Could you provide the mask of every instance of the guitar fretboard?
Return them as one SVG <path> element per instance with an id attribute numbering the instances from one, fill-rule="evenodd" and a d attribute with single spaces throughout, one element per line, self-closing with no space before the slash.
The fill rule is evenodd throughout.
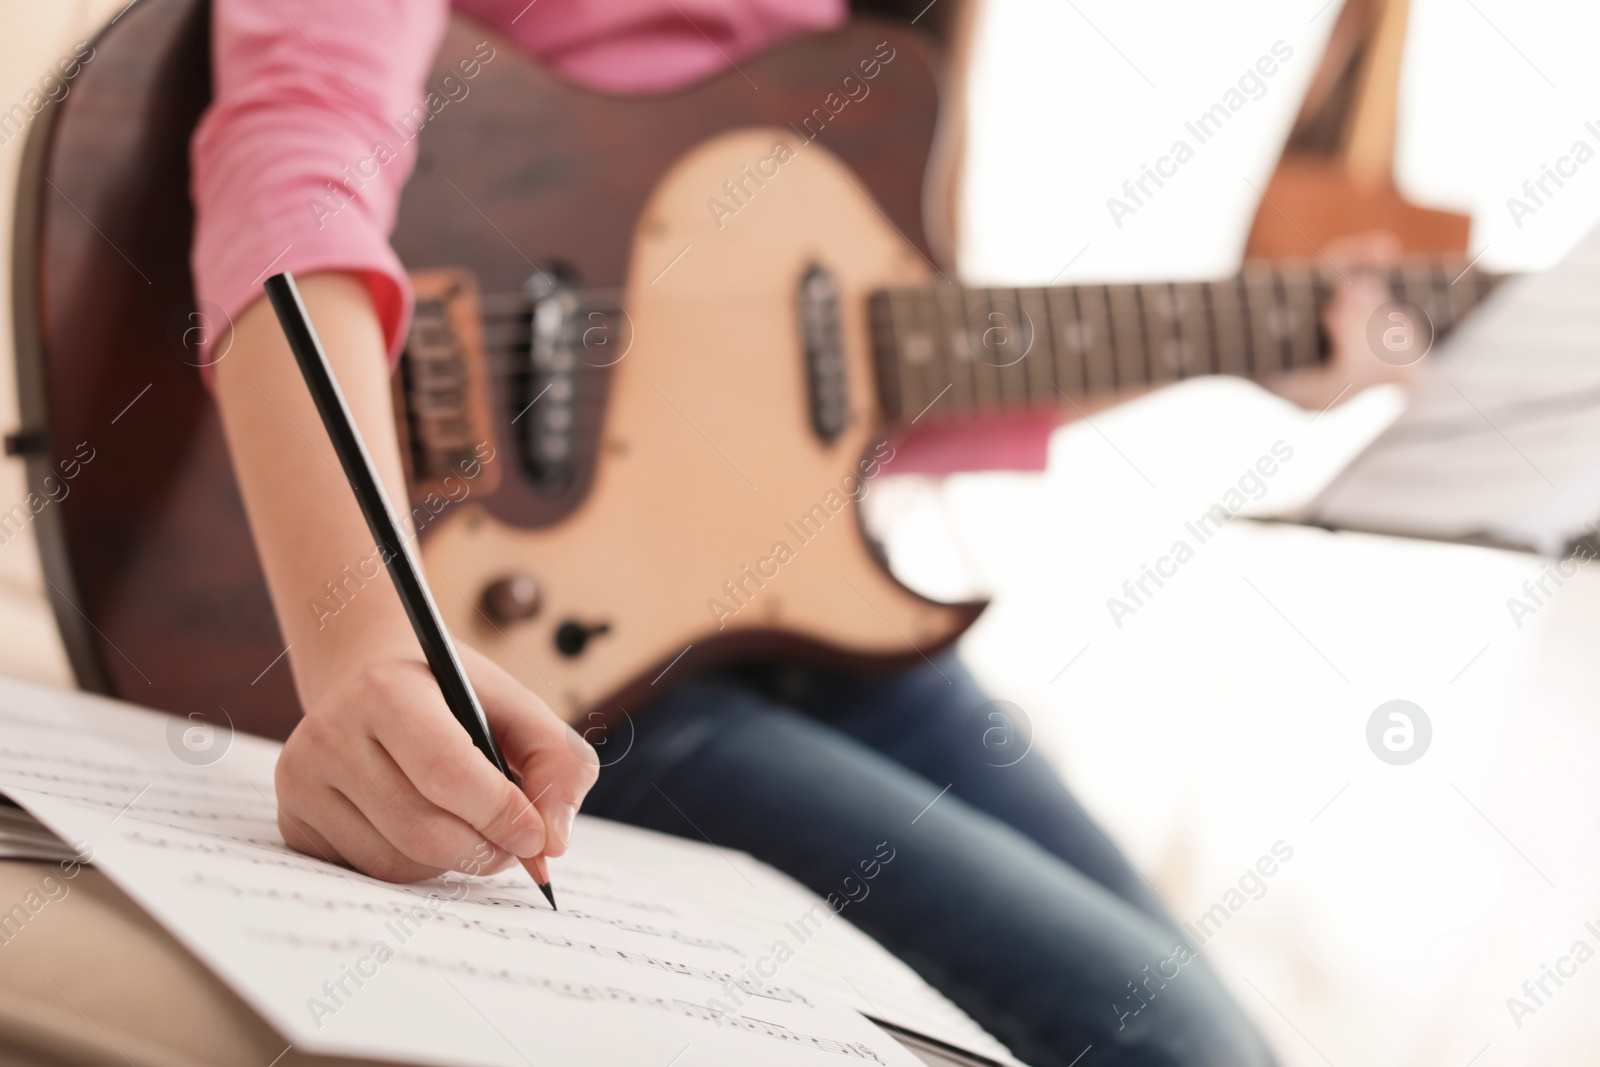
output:
<path id="1" fill-rule="evenodd" d="M 880 397 L 890 421 L 947 418 L 1021 406 L 1060 405 L 1061 401 L 1211 374 L 1227 374 L 1260 379 L 1319 364 L 1329 356 L 1329 342 L 1321 326 L 1322 312 L 1341 277 L 1331 268 L 1304 264 L 1248 265 L 1238 276 L 1213 282 L 1091 285 L 1038 288 L 967 288 L 945 285 L 877 291 L 868 300 Z M 1421 307 L 1430 320 L 1435 340 L 1464 316 L 1500 279 L 1469 267 L 1465 259 L 1432 258 L 1407 262 L 1382 274 L 1393 298 Z"/>

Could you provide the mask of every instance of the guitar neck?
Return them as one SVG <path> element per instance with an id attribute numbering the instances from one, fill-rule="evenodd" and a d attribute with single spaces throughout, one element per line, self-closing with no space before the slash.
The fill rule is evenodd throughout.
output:
<path id="1" fill-rule="evenodd" d="M 1341 278 L 1331 267 L 1285 263 L 1248 265 L 1235 277 L 1209 282 L 1088 285 L 1041 288 L 971 288 L 943 285 L 877 291 L 868 300 L 880 399 L 890 422 L 957 418 L 1021 407 L 1053 406 L 1202 375 L 1227 374 L 1260 380 L 1325 362 L 1331 347 L 1322 327 L 1322 312 Z M 1409 261 L 1381 274 L 1393 297 L 1423 309 L 1436 338 L 1448 330 L 1492 288 L 1499 277 L 1471 268 L 1464 259 L 1432 258 Z"/>

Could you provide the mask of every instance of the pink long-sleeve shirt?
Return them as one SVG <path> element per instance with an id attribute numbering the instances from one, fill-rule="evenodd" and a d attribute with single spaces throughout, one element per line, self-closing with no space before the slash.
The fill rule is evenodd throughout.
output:
<path id="1" fill-rule="evenodd" d="M 428 95 L 424 83 L 445 28 L 451 0 L 214 0 L 212 20 L 213 98 L 192 142 L 192 193 L 196 214 L 192 261 L 197 297 L 234 318 L 260 295 L 268 273 L 342 271 L 364 278 L 394 359 L 409 327 L 412 297 L 405 272 L 389 241 L 402 189 L 415 161 L 415 140 L 407 141 L 353 193 L 344 174 L 354 161 L 371 160 L 378 143 L 393 144 L 389 122 L 412 111 Z M 580 85 L 616 92 L 655 92 L 687 84 L 793 34 L 833 27 L 847 16 L 846 0 L 458 0 L 453 4 Z M 898 448 L 896 471 L 1042 467 L 1049 420 L 1031 418 L 982 429 L 931 428 Z M 307 204 L 325 202 L 329 182 L 347 193 L 336 225 L 322 225 Z"/>

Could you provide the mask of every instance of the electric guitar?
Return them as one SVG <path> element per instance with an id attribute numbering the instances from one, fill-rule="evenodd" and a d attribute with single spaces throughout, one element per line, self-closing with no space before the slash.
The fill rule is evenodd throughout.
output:
<path id="1" fill-rule="evenodd" d="M 484 29 L 455 18 L 430 85 L 489 42 L 495 57 L 418 135 L 419 163 L 403 197 L 394 244 L 416 282 L 417 312 L 395 387 L 422 558 L 446 622 L 573 720 L 631 710 L 693 670 L 732 657 L 783 655 L 865 666 L 915 663 L 950 646 L 984 605 L 935 603 L 898 584 L 860 523 L 858 502 L 893 465 L 899 429 L 1066 405 L 1101 394 L 1204 374 L 1277 375 L 1326 358 L 1318 315 L 1336 280 L 1325 263 L 1280 263 L 1209 283 L 974 289 L 957 284 L 929 247 L 922 223 L 923 174 L 939 133 L 936 57 L 915 28 L 870 19 L 783 46 L 681 92 L 617 98 L 564 84 Z M 191 297 L 187 140 L 208 98 L 207 5 L 197 0 L 137 0 L 95 43 L 95 57 L 29 134 L 17 217 L 17 331 L 24 424 L 8 445 L 27 457 L 34 485 L 67 487 L 33 515 L 55 610 L 82 684 L 149 705 L 283 737 L 299 717 L 290 675 L 215 413 L 195 369 L 196 332 L 228 326 Z M 1455 259 L 1431 259 L 1395 269 L 1391 288 L 1447 330 L 1491 283 Z M 303 609 L 330 628 L 367 581 L 387 581 L 374 555 L 305 590 Z"/>

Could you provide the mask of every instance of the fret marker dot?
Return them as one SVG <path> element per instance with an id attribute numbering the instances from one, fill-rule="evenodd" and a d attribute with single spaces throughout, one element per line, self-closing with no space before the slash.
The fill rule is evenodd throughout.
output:
<path id="1" fill-rule="evenodd" d="M 1089 349 L 1095 337 L 1095 331 L 1091 324 L 1079 321 L 1074 321 L 1065 325 L 1061 331 L 1063 342 L 1072 353 L 1080 355 Z"/>
<path id="2" fill-rule="evenodd" d="M 1290 337 L 1294 330 L 1297 322 L 1297 317 L 1292 310 L 1283 308 L 1272 308 L 1267 315 L 1267 325 L 1274 339 L 1280 341 Z"/>

